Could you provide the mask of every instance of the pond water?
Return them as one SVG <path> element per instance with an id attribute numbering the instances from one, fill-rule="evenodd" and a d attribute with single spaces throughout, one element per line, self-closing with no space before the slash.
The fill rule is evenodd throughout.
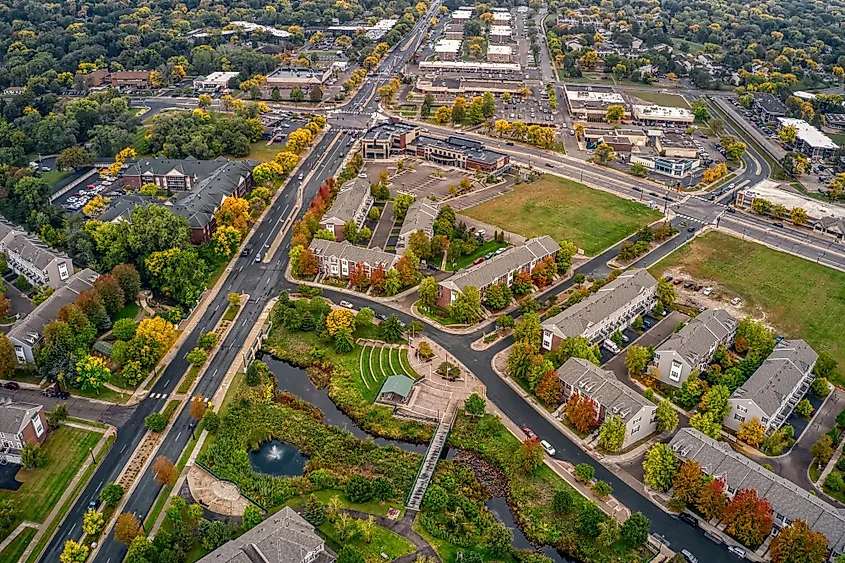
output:
<path id="1" fill-rule="evenodd" d="M 278 389 L 289 392 L 319 408 L 323 414 L 323 422 L 349 431 L 356 437 L 363 440 L 370 439 L 376 444 L 383 447 L 392 445 L 404 450 L 421 454 L 425 454 L 428 444 L 415 444 L 375 437 L 362 430 L 354 421 L 337 408 L 328 396 L 326 391 L 315 386 L 304 369 L 292 365 L 274 358 L 270 354 L 265 354 L 260 359 L 266 363 L 277 380 Z"/>
<path id="2" fill-rule="evenodd" d="M 515 523 L 511 510 L 507 503 L 506 499 L 499 497 L 492 497 L 484 504 L 495 516 L 501 522 L 513 530 L 513 539 L 512 546 L 518 549 L 526 549 L 535 550 L 534 546 L 530 543 Z M 545 555 L 557 563 L 573 563 L 573 561 L 563 556 L 559 551 L 554 548 L 549 546 L 544 546 L 541 551 Z"/>
<path id="3" fill-rule="evenodd" d="M 248 453 L 251 466 L 254 471 L 275 476 L 302 476 L 308 459 L 293 445 L 274 439 L 261 444 L 259 448 Z"/>

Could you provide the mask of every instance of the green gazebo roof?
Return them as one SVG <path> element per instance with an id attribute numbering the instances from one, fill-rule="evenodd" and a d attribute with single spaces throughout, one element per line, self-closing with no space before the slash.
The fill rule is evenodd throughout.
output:
<path id="1" fill-rule="evenodd" d="M 407 398 L 415 381 L 406 375 L 392 375 L 385 380 L 379 394 L 394 393 L 403 397 L 403 398 Z"/>

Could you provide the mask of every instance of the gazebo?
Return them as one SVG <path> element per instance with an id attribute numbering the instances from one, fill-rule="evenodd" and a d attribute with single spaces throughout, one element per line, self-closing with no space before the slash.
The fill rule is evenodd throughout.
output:
<path id="1" fill-rule="evenodd" d="M 394 404 L 405 404 L 410 397 L 414 383 L 413 379 L 405 375 L 391 375 L 384 382 L 378 396 L 378 401 Z"/>

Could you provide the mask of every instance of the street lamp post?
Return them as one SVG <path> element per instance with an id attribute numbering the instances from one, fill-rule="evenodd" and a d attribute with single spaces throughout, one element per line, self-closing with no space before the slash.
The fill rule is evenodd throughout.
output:
<path id="1" fill-rule="evenodd" d="M 91 447 L 89 447 L 89 452 L 91 456 L 92 460 L 93 463 L 96 464 L 96 459 L 93 453 L 93 448 Z"/>

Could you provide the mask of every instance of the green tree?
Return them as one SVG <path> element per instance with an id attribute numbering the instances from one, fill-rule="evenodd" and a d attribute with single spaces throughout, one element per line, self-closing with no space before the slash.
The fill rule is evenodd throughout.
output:
<path id="1" fill-rule="evenodd" d="M 204 364 L 208 359 L 208 355 L 206 351 L 198 347 L 193 349 L 185 355 L 187 361 L 194 366 L 200 366 Z"/>
<path id="2" fill-rule="evenodd" d="M 622 537 L 630 546 L 637 546 L 643 544 L 647 540 L 650 530 L 650 520 L 640 512 L 636 512 L 627 519 L 622 526 Z"/>
<path id="3" fill-rule="evenodd" d="M 629 375 L 634 376 L 642 374 L 645 370 L 652 357 L 650 350 L 646 347 L 634 344 L 628 348 L 625 361 Z"/>
<path id="4" fill-rule="evenodd" d="M 214 348 L 217 343 L 218 339 L 217 335 L 213 332 L 206 332 L 199 337 L 197 341 L 197 345 L 204 350 L 208 351 Z"/>
<path id="5" fill-rule="evenodd" d="M 157 412 L 153 412 L 145 417 L 145 424 L 146 428 L 154 432 L 162 432 L 166 427 L 168 423 L 168 419 L 161 413 Z"/>
<path id="6" fill-rule="evenodd" d="M 596 537 L 600 534 L 599 525 L 607 518 L 593 501 L 589 501 L 582 506 L 580 516 L 579 518 L 582 532 L 586 537 Z"/>
<path id="7" fill-rule="evenodd" d="M 66 540 L 63 550 L 60 556 L 60 563 L 84 563 L 89 553 L 89 549 L 88 546 L 76 542 L 72 540 Z"/>
<path id="8" fill-rule="evenodd" d="M 76 368 L 76 376 L 75 383 L 81 387 L 85 391 L 93 391 L 98 392 L 109 379 L 111 375 L 111 370 L 106 365 L 104 360 L 99 357 L 88 355 L 77 363 Z"/>
<path id="9" fill-rule="evenodd" d="M 352 332 L 349 328 L 342 328 L 337 330 L 334 336 L 335 345 L 335 349 L 338 353 L 345 354 L 351 352 L 354 348 L 354 340 Z"/>
<path id="10" fill-rule="evenodd" d="M 599 445 L 609 452 L 614 453 L 619 451 L 623 445 L 626 433 L 626 427 L 621 418 L 617 415 L 611 415 L 606 417 L 599 430 Z"/>
<path id="11" fill-rule="evenodd" d="M 309 523 L 315 527 L 319 527 L 325 521 L 326 517 L 324 505 L 312 494 L 309 497 L 306 510 L 304 517 Z"/>
<path id="12" fill-rule="evenodd" d="M 677 297 L 675 289 L 671 282 L 667 281 L 664 277 L 658 281 L 658 285 L 656 290 L 656 294 L 660 302 L 666 307 L 670 307 Z"/>
<path id="13" fill-rule="evenodd" d="M 437 281 L 434 277 L 428 276 L 423 279 L 418 288 L 418 293 L 422 304 L 428 306 L 434 305 L 439 295 L 439 286 Z"/>
<path id="14" fill-rule="evenodd" d="M 350 545 L 347 544 L 342 547 L 338 554 L 337 563 L 365 563 L 365 560 L 362 554 Z"/>
<path id="15" fill-rule="evenodd" d="M 595 472 L 595 470 L 593 466 L 587 463 L 580 463 L 575 466 L 574 471 L 577 478 L 583 482 L 587 483 L 593 479 Z"/>
<path id="16" fill-rule="evenodd" d="M 21 451 L 21 464 L 27 469 L 34 469 L 43 464 L 46 460 L 46 456 L 39 443 L 25 442 Z"/>
<path id="17" fill-rule="evenodd" d="M 389 342 L 397 342 L 403 339 L 404 330 L 398 318 L 395 314 L 391 314 L 380 326 L 379 332 L 382 339 Z"/>
<path id="18" fill-rule="evenodd" d="M 477 393 L 474 393 L 466 398 L 464 404 L 464 408 L 467 413 L 477 416 L 484 415 L 486 406 L 484 399 L 480 397 Z"/>
<path id="19" fill-rule="evenodd" d="M 115 507 L 122 498 L 125 492 L 124 488 L 120 484 L 114 483 L 110 483 L 104 487 L 99 496 L 100 501 L 105 503 L 110 507 Z"/>
<path id="20" fill-rule="evenodd" d="M 364 477 L 356 474 L 351 477 L 347 482 L 345 490 L 347 498 L 354 503 L 362 503 L 366 502 L 372 498 L 371 482 Z"/>
<path id="21" fill-rule="evenodd" d="M 658 432 L 670 432 L 674 431 L 678 424 L 678 414 L 671 404 L 668 400 L 663 400 L 658 403 L 656 410 L 657 426 Z"/>
<path id="22" fill-rule="evenodd" d="M 480 294 L 478 288 L 473 286 L 465 286 L 451 305 L 451 313 L 453 317 L 457 321 L 464 324 L 473 324 L 479 321 L 483 316 Z"/>
<path id="23" fill-rule="evenodd" d="M 672 480 L 680 464 L 678 457 L 666 444 L 658 443 L 653 446 L 647 453 L 643 461 L 644 475 L 644 483 L 654 489 L 664 492 L 668 491 L 672 485 Z"/>
<path id="24" fill-rule="evenodd" d="M 243 517 L 243 526 L 244 530 L 249 530 L 260 524 L 263 520 L 260 509 L 250 503 L 244 510 Z"/>
<path id="25" fill-rule="evenodd" d="M 553 499 L 553 510 L 559 514 L 564 514 L 573 506 L 573 497 L 571 492 L 567 490 L 560 490 L 555 492 Z"/>

